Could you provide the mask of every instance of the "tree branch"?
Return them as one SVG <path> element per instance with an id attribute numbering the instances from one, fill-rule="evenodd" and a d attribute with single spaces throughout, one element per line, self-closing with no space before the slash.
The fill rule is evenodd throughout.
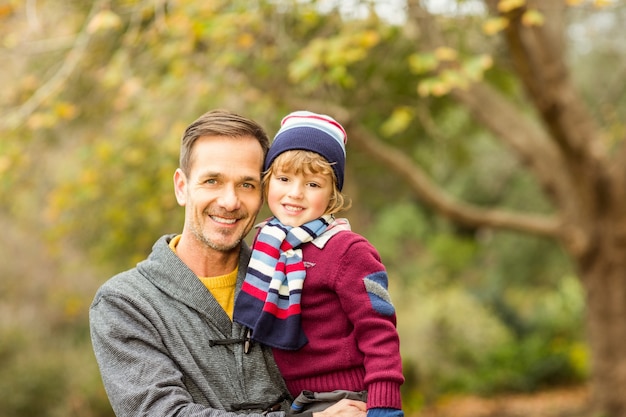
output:
<path id="1" fill-rule="evenodd" d="M 349 143 L 353 144 L 392 171 L 407 183 L 418 198 L 442 215 L 458 223 L 478 228 L 482 227 L 515 231 L 553 238 L 563 243 L 573 253 L 581 253 L 588 248 L 588 239 L 577 226 L 569 224 L 559 217 L 543 215 L 522 214 L 510 211 L 491 209 L 472 205 L 458 201 L 443 189 L 431 181 L 427 174 L 405 154 L 381 141 L 360 125 L 348 110 L 343 107 L 325 102 L 318 102 L 291 97 L 287 100 L 289 108 L 306 108 L 316 112 L 332 114 L 349 131 Z"/>
<path id="2" fill-rule="evenodd" d="M 86 50 L 90 38 L 90 34 L 88 29 L 89 23 L 93 17 L 101 7 L 104 1 L 100 1 L 94 3 L 85 22 L 83 28 L 76 38 L 72 48 L 67 54 L 63 63 L 56 73 L 44 84 L 25 102 L 19 107 L 5 116 L 0 122 L 0 129 L 12 129 L 24 124 L 27 118 L 39 108 L 41 104 L 55 94 L 59 92 L 80 61 Z"/>
<path id="3" fill-rule="evenodd" d="M 516 107 L 487 84 L 474 84 L 466 90 L 456 89 L 451 94 L 468 109 L 475 119 L 491 131 L 497 139 L 509 146 L 521 161 L 529 168 L 544 190 L 556 206 L 568 212 L 573 211 L 571 196 L 574 188 L 570 178 L 566 173 L 564 162 L 559 151 L 541 129 L 535 125 Z"/>
<path id="4" fill-rule="evenodd" d="M 549 216 L 520 214 L 501 210 L 488 209 L 460 202 L 456 200 L 432 182 L 428 176 L 408 157 L 403 153 L 392 147 L 385 144 L 377 139 L 361 126 L 349 122 L 347 129 L 351 134 L 351 142 L 389 168 L 406 181 L 417 196 L 425 203 L 450 219 L 468 226 L 497 228 L 532 233 L 553 238 L 560 238 L 562 233 L 560 220 Z"/>
<path id="5" fill-rule="evenodd" d="M 562 150 L 564 166 L 575 182 L 581 181 L 576 174 L 582 169 L 587 170 L 589 180 L 579 186 L 578 190 L 585 200 L 593 200 L 592 191 L 604 177 L 603 173 L 605 165 L 606 151 L 598 133 L 598 127 L 572 83 L 568 68 L 565 62 L 563 43 L 560 35 L 563 31 L 561 27 L 563 20 L 562 16 L 566 7 L 561 0 L 531 0 L 527 6 L 515 9 L 505 14 L 509 22 L 504 34 L 515 69 L 538 113 L 553 141 Z M 550 17 L 541 25 L 524 25 L 523 15 L 530 8 L 535 8 Z M 484 0 L 492 11 L 496 10 L 497 0 Z"/>

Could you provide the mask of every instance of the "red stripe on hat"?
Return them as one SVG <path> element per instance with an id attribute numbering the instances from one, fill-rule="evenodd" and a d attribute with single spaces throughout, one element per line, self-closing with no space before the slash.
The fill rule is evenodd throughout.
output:
<path id="1" fill-rule="evenodd" d="M 347 139 L 347 134 L 342 125 L 340 124 L 329 116 L 325 117 L 322 115 L 312 114 L 304 115 L 290 114 L 283 118 L 281 122 L 281 126 L 284 126 L 285 122 L 291 118 L 314 119 L 321 120 L 329 123 L 335 126 L 340 129 L 343 134 L 343 142 L 345 146 Z"/>

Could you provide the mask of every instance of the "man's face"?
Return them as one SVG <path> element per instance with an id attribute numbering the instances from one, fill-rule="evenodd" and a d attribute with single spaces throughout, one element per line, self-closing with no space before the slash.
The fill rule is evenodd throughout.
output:
<path id="1" fill-rule="evenodd" d="M 190 171 L 187 177 L 179 168 L 175 175 L 176 196 L 179 204 L 185 207 L 185 228 L 189 230 L 197 241 L 214 250 L 225 252 L 235 249 L 251 229 L 262 204 L 261 181 L 260 174 L 263 162 L 263 152 L 260 144 L 254 137 L 234 138 L 218 136 L 205 136 L 198 139 L 194 145 Z"/>

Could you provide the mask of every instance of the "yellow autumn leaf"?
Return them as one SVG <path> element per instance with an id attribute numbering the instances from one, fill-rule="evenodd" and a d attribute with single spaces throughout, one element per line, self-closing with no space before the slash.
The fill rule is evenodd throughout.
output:
<path id="1" fill-rule="evenodd" d="M 544 16 L 541 12 L 536 9 L 529 9 L 523 14 L 522 19 L 522 24 L 527 27 L 534 26 L 539 26 L 543 25 L 544 21 Z"/>
<path id="2" fill-rule="evenodd" d="M 451 48 L 447 47 L 440 47 L 435 50 L 435 57 L 436 57 L 438 61 L 455 61 L 458 55 L 457 51 Z"/>
<path id="3" fill-rule="evenodd" d="M 482 26 L 483 32 L 488 35 L 494 35 L 503 30 L 508 26 L 509 20 L 503 17 L 497 17 L 495 18 L 491 18 L 484 22 Z"/>
<path id="4" fill-rule="evenodd" d="M 370 48 L 376 45 L 380 42 L 380 35 L 377 31 L 369 30 L 362 33 L 358 40 L 359 46 L 367 48 Z"/>
<path id="5" fill-rule="evenodd" d="M 432 87 L 431 92 L 434 96 L 439 97 L 443 96 L 450 92 L 453 86 L 449 83 L 443 81 L 439 81 L 439 82 L 434 83 Z"/>
<path id="6" fill-rule="evenodd" d="M 421 97 L 425 97 L 429 95 L 430 94 L 431 86 L 432 82 L 428 80 L 424 80 L 418 84 L 417 91 L 419 96 Z"/>
<path id="7" fill-rule="evenodd" d="M 0 5 L 0 19 L 11 16 L 15 11 L 15 9 L 12 5 L 8 4 L 4 4 Z"/>
<path id="8" fill-rule="evenodd" d="M 437 67 L 438 63 L 434 55 L 435 54 L 412 54 L 408 59 L 410 68 L 413 72 L 417 74 L 422 74 L 433 70 Z"/>
<path id="9" fill-rule="evenodd" d="M 60 118 L 66 120 L 70 120 L 75 118 L 78 113 L 78 110 L 76 106 L 70 103 L 64 102 L 58 102 L 54 107 L 54 114 Z"/>
<path id="10" fill-rule="evenodd" d="M 240 35 L 239 34 L 237 41 L 237 45 L 241 47 L 241 48 L 248 49 L 254 45 L 254 37 L 249 33 L 244 33 Z"/>
<path id="11" fill-rule="evenodd" d="M 413 113 L 410 107 L 402 106 L 395 109 L 389 118 L 381 125 L 381 131 L 385 137 L 389 137 L 393 135 L 401 133 L 405 131 L 410 123 L 413 119 Z"/>
<path id="12" fill-rule="evenodd" d="M 581 4 L 584 0 L 566 0 L 566 5 L 571 6 L 577 6 Z"/>
<path id="13" fill-rule="evenodd" d="M 503 13 L 506 13 L 511 11 L 517 8 L 524 6 L 526 2 L 525 0 L 500 0 L 498 4 L 498 10 Z"/>

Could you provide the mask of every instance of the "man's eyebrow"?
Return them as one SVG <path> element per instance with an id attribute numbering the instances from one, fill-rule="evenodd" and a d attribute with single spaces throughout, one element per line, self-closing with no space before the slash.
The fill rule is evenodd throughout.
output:
<path id="1" fill-rule="evenodd" d="M 221 171 L 217 171 L 215 170 L 210 167 L 199 167 L 196 171 L 200 174 L 198 175 L 209 176 L 218 176 L 222 175 Z"/>
<path id="2" fill-rule="evenodd" d="M 214 178 L 219 179 L 225 177 L 224 173 L 217 171 L 206 171 L 198 173 L 199 178 Z M 246 175 L 242 175 L 237 179 L 241 182 L 260 182 L 260 176 Z"/>
<path id="3" fill-rule="evenodd" d="M 223 176 L 223 174 L 219 172 L 209 171 L 205 171 L 207 172 L 200 172 L 198 176 L 198 178 L 219 178 Z"/>
<path id="4" fill-rule="evenodd" d="M 260 182 L 260 178 L 256 176 L 244 176 L 241 178 L 242 182 Z"/>

